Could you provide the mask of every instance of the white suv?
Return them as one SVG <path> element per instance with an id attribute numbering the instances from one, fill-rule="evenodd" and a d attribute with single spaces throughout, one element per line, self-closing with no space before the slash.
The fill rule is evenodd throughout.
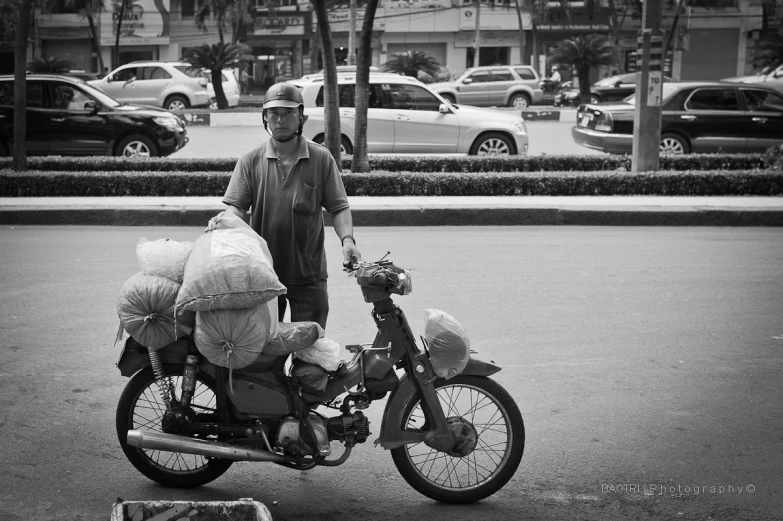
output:
<path id="1" fill-rule="evenodd" d="M 457 153 L 475 155 L 505 155 L 528 154 L 528 136 L 526 126 L 521 114 L 472 107 L 452 105 L 414 78 L 388 73 L 371 73 L 367 131 L 368 153 Z M 304 100 L 306 120 L 303 131 L 306 138 L 320 143 L 324 141 L 324 81 L 321 76 L 298 83 Z M 352 155 L 355 120 L 355 74 L 342 74 L 338 76 L 341 131 L 343 154 Z"/>
<path id="2" fill-rule="evenodd" d="M 207 89 L 207 79 L 201 71 L 192 69 L 190 64 L 185 62 L 139 61 L 120 66 L 101 79 L 87 82 L 120 102 L 161 107 L 171 111 L 179 111 L 193 107 L 208 106 L 209 96 Z"/>

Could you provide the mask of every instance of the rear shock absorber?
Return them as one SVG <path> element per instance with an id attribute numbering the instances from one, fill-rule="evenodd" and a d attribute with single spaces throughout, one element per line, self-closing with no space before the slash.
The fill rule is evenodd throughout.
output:
<path id="1" fill-rule="evenodd" d="M 152 368 L 162 401 L 164 402 L 168 411 L 171 410 L 170 398 L 173 392 L 173 383 L 165 377 L 162 364 L 157 350 L 148 347 L 148 353 Z"/>

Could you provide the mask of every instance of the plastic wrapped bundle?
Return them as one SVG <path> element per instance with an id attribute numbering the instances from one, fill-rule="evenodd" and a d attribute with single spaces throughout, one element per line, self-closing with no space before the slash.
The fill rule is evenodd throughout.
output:
<path id="1" fill-rule="evenodd" d="M 434 309 L 427 309 L 427 319 L 424 336 L 429 346 L 430 359 L 435 373 L 442 378 L 449 379 L 461 373 L 469 361 L 470 355 L 470 341 L 464 329 L 458 321 L 445 312 Z"/>
<path id="2" fill-rule="evenodd" d="M 194 246 L 194 242 L 190 241 L 179 242 L 166 238 L 153 241 L 142 238 L 138 243 L 136 249 L 137 258 L 144 274 L 154 276 L 164 277 L 181 284 L 183 280 L 184 270 L 187 257 Z"/>
<path id="3" fill-rule="evenodd" d="M 328 338 L 324 337 L 317 340 L 309 347 L 299 350 L 294 353 L 294 357 L 308 363 L 317 365 L 329 371 L 336 371 L 343 360 L 343 354 L 340 344 Z"/>
<path id="4" fill-rule="evenodd" d="M 241 218 L 229 213 L 224 213 L 214 231 L 206 233 L 197 239 L 185 265 L 183 282 L 177 301 L 178 308 L 196 311 L 251 308 L 275 298 L 287 291 L 273 270 L 272 258 L 265 241 L 248 225 Z"/>
<path id="5" fill-rule="evenodd" d="M 172 280 L 162 277 L 146 275 L 141 272 L 129 278 L 121 287 L 117 304 L 117 312 L 122 326 L 128 334 L 141 344 L 153 349 L 159 349 L 173 342 L 178 338 L 190 333 L 195 323 L 195 316 L 193 312 L 186 311 L 178 315 L 175 322 L 175 305 L 180 285 Z"/>
<path id="6" fill-rule="evenodd" d="M 306 321 L 306 322 L 279 323 L 277 336 L 273 337 L 264 349 L 264 353 L 271 356 L 279 356 L 294 353 L 302 349 L 311 347 L 316 341 L 324 336 L 324 331 L 318 323 Z"/>
<path id="7" fill-rule="evenodd" d="M 234 369 L 245 367 L 256 359 L 270 339 L 276 336 L 278 323 L 277 310 L 277 300 L 250 308 L 203 311 L 196 312 L 196 324 L 193 337 L 198 350 L 213 364 Z"/>

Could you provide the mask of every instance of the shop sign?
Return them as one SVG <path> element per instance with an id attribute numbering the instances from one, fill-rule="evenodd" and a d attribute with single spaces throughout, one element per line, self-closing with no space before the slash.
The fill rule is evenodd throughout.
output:
<path id="1" fill-rule="evenodd" d="M 350 31 L 350 9 L 340 8 L 328 12 L 328 17 L 330 28 L 332 33 L 341 32 L 346 32 Z M 373 31 L 384 30 L 386 25 L 385 17 L 385 11 L 382 9 L 377 9 L 373 25 Z M 364 14 L 361 10 L 357 10 L 356 17 L 356 32 L 361 31 L 364 19 Z"/>
<path id="2" fill-rule="evenodd" d="M 121 1 L 112 1 L 112 8 L 104 12 L 101 16 L 101 45 L 115 45 L 118 27 L 121 32 L 119 45 L 157 45 L 170 43 L 170 0 L 124 0 L 124 9 L 121 8 Z"/>
<path id="3" fill-rule="evenodd" d="M 381 0 L 380 7 L 393 10 L 404 9 L 414 10 L 435 9 L 444 9 L 452 7 L 452 0 Z"/>
<path id="4" fill-rule="evenodd" d="M 305 35 L 305 17 L 293 15 L 277 16 L 270 16 L 256 15 L 253 24 L 253 35 Z"/>
<path id="5" fill-rule="evenodd" d="M 519 32 L 510 32 L 480 31 L 480 42 L 481 46 L 496 47 L 510 47 L 519 45 Z M 461 48 L 474 46 L 475 32 L 459 32 L 455 36 L 454 46 Z"/>
<path id="6" fill-rule="evenodd" d="M 519 20 L 515 9 L 507 7 L 482 7 L 480 15 L 480 30 L 519 30 Z M 475 30 L 476 20 L 475 21 L 476 11 L 474 7 L 464 7 L 460 9 L 460 30 L 464 31 L 469 30 Z M 529 30 L 531 27 L 531 15 L 528 13 L 521 13 L 522 19 L 523 30 Z"/>

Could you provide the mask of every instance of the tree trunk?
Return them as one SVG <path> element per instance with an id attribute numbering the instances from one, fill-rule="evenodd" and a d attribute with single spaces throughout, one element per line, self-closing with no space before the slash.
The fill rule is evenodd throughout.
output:
<path id="1" fill-rule="evenodd" d="M 229 104 L 226 97 L 222 84 L 222 71 L 218 69 L 212 69 L 210 72 L 211 80 L 212 82 L 218 109 L 220 110 L 224 110 L 229 108 Z"/>
<path id="2" fill-rule="evenodd" d="M 98 73 L 102 74 L 105 66 L 102 55 L 99 35 L 97 34 L 97 30 L 95 25 L 93 16 L 91 12 L 87 12 L 86 17 L 88 21 L 90 36 L 91 43 L 98 60 Z"/>
<path id="3" fill-rule="evenodd" d="M 577 68 L 577 75 L 579 82 L 580 99 L 582 104 L 589 104 L 591 96 L 589 76 L 590 68 L 590 64 L 585 66 L 581 66 Z"/>
<path id="4" fill-rule="evenodd" d="M 680 16 L 682 9 L 685 4 L 685 0 L 678 0 L 676 4 L 676 12 L 672 24 L 667 33 L 666 41 L 663 49 L 661 69 L 663 71 L 665 71 L 665 65 L 668 52 L 671 48 L 672 41 L 678 25 Z"/>
<path id="5" fill-rule="evenodd" d="M 350 0 L 350 24 L 348 38 L 348 50 L 347 65 L 356 65 L 356 57 L 355 50 L 356 44 L 355 39 L 357 16 L 357 0 Z"/>
<path id="6" fill-rule="evenodd" d="M 534 19 L 531 24 L 532 40 L 532 65 L 536 71 L 540 73 L 539 46 L 539 39 L 538 24 Z"/>
<path id="7" fill-rule="evenodd" d="M 519 0 L 514 0 L 515 7 L 518 20 L 519 28 L 519 37 L 520 59 L 520 64 L 527 64 L 526 55 L 526 36 L 525 31 L 523 27 L 523 21 L 521 8 Z"/>
<path id="8" fill-rule="evenodd" d="M 372 29 L 379 0 L 368 0 L 365 11 L 364 19 L 361 32 L 356 79 L 355 106 L 355 130 L 353 148 L 352 172 L 370 172 L 367 150 L 367 123 L 370 93 L 369 79 L 372 56 Z"/>
<path id="9" fill-rule="evenodd" d="M 321 32 L 321 38 L 323 50 L 324 64 L 324 108 L 325 134 L 324 143 L 334 158 L 339 169 L 341 169 L 341 139 L 336 62 L 325 0 L 310 0 L 314 5 L 318 24 Z"/>
<path id="10" fill-rule="evenodd" d="M 475 23 L 475 35 L 474 48 L 473 67 L 478 67 L 480 63 L 479 59 L 480 51 L 480 19 L 481 5 L 480 0 L 475 0 L 475 4 L 474 2 L 476 12 Z"/>
<path id="11" fill-rule="evenodd" d="M 28 168 L 26 153 L 26 133 L 27 129 L 26 112 L 26 79 L 27 47 L 32 5 L 32 0 L 21 0 L 19 7 L 19 18 L 15 35 L 14 90 L 14 126 L 13 133 L 14 137 L 12 169 L 19 172 L 26 172 Z"/>
<path id="12" fill-rule="evenodd" d="M 120 64 L 120 59 L 119 52 L 121 33 L 122 20 L 124 16 L 125 7 L 127 0 L 120 0 L 120 9 L 119 16 L 117 21 L 115 41 L 114 56 L 115 61 L 112 68 L 117 68 Z"/>

